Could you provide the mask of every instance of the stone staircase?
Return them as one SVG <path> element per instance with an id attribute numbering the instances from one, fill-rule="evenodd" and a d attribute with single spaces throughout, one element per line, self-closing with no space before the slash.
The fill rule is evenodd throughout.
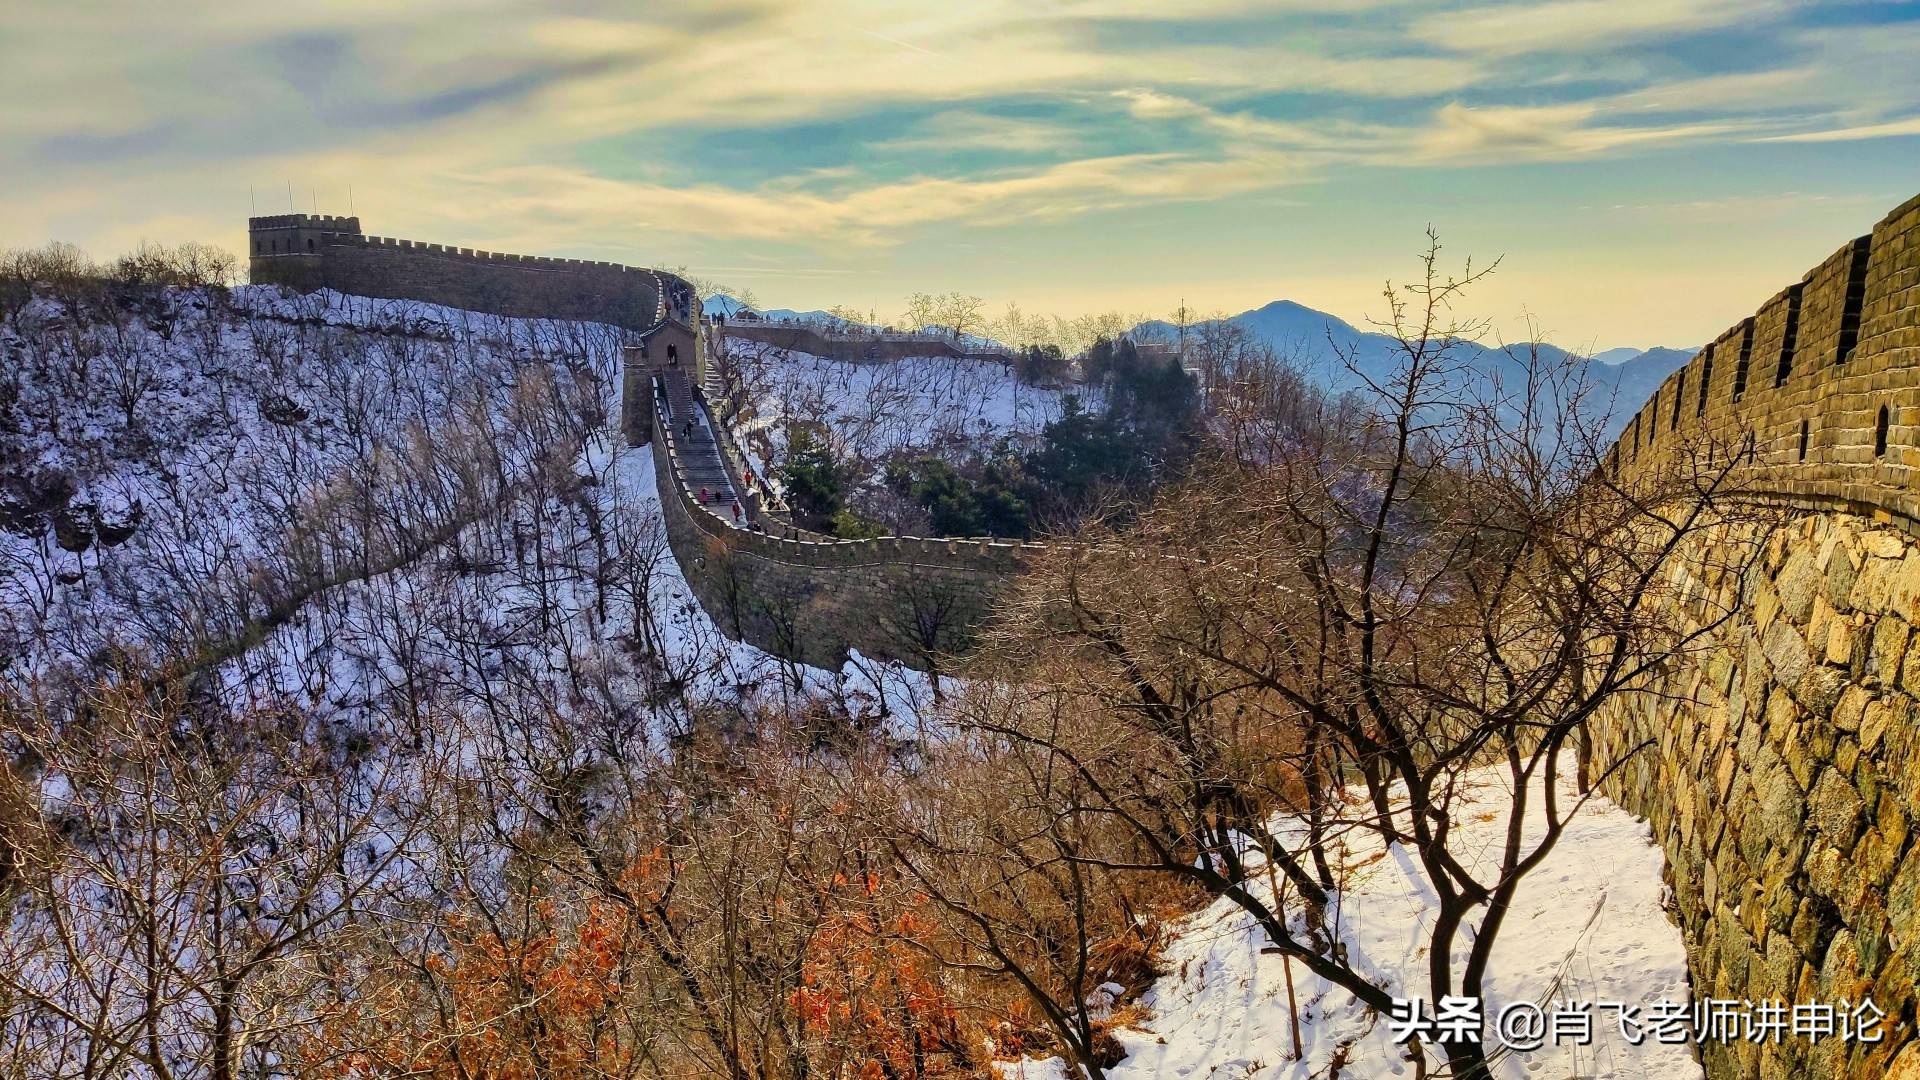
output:
<path id="1" fill-rule="evenodd" d="M 696 495 L 704 489 L 724 519 L 730 516 L 725 507 L 739 506 L 745 512 L 714 437 L 710 420 L 694 397 L 686 369 L 677 367 L 660 369 L 667 396 L 669 428 L 674 443 L 681 482 Z"/>
<path id="2" fill-rule="evenodd" d="M 724 414 L 730 407 L 724 399 L 725 389 L 724 384 L 717 370 L 717 365 L 709 363 L 703 377 L 702 389 L 707 401 L 719 404 Z"/>

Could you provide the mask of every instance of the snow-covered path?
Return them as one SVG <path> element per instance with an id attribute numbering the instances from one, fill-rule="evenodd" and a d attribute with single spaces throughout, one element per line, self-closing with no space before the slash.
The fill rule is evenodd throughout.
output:
<path id="1" fill-rule="evenodd" d="M 1591 1045 L 1548 1045 L 1535 1052 L 1505 1054 L 1495 1063 L 1495 1076 L 1511 1080 L 1579 1077 L 1597 1080 L 1697 1080 L 1703 1073 L 1686 1046 L 1647 1041 L 1635 1047 L 1619 1034 L 1615 1012 L 1598 1008 L 1601 1001 L 1640 1005 L 1689 1001 L 1683 940 L 1661 906 L 1663 857 L 1645 823 L 1598 797 L 1577 815 L 1548 859 L 1525 879 L 1495 949 L 1488 981 L 1487 1034 L 1492 1049 L 1493 1017 L 1502 1006 L 1516 1001 L 1594 1003 Z M 1106 1074 L 1115 1080 L 1304 1079 L 1334 1076 L 1356 1080 L 1416 1075 L 1403 1047 L 1392 1044 L 1387 1024 L 1338 988 L 1293 965 L 1293 990 L 1300 1009 L 1303 1057 L 1294 1060 L 1284 958 L 1259 952 L 1266 941 L 1250 917 L 1225 899 L 1190 917 L 1165 957 L 1169 972 L 1142 999 L 1152 1018 L 1117 1034 L 1130 1055 Z M 1424 983 L 1431 889 L 1408 852 L 1386 850 L 1371 834 L 1352 838 L 1344 863 L 1352 875 L 1338 899 L 1338 931 L 1351 956 L 1365 959 L 1395 996 L 1414 996 Z M 1491 851 L 1504 835 L 1508 798 L 1504 771 L 1476 773 L 1478 792 L 1460 808 L 1458 837 L 1462 851 Z M 1002 1064 L 1004 1075 L 1036 1080 L 1066 1075 L 1056 1058 Z M 1526 834 L 1536 836 L 1543 823 L 1530 817 Z M 1443 1065 L 1435 1053 L 1428 1071 Z"/>

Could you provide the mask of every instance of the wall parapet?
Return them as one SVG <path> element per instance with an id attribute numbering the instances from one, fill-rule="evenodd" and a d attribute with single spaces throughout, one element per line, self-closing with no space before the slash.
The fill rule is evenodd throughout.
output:
<path id="1" fill-rule="evenodd" d="M 1920 1070 L 1915 1031 L 1920 994 L 1920 666 L 1920 197 L 1916 195 L 1717 337 L 1666 380 L 1630 421 L 1601 466 L 1617 476 L 1654 473 L 1694 455 L 1751 454 L 1741 494 L 1796 511 L 1731 525 L 1691 542 L 1671 572 L 1689 585 L 1686 619 L 1719 618 L 1705 647 L 1671 657 L 1643 692 L 1616 694 L 1596 715 L 1589 731 L 1600 767 L 1625 762 L 1604 787 L 1620 805 L 1647 818 L 1666 856 L 1696 997 L 1806 1002 L 1873 1001 L 1888 1013 L 1884 1042 L 1707 1043 L 1701 1049 L 1713 1080 L 1811 1076 L 1866 1079 Z M 1715 554 L 1729 544 L 1758 553 L 1750 566 L 1728 567 Z"/>
<path id="2" fill-rule="evenodd" d="M 520 255 L 364 233 L 357 217 L 291 214 L 249 218 L 250 279 L 256 283 L 280 284 L 307 291 L 326 287 L 362 295 L 418 300 L 515 317 L 553 317 L 607 322 L 637 331 L 652 332 L 671 319 L 692 322 L 693 289 L 678 277 L 652 269 L 604 261 Z"/>
<path id="3" fill-rule="evenodd" d="M 706 505 L 678 479 L 682 475 L 672 426 L 657 401 L 651 410 L 654 472 L 671 549 L 698 601 L 725 633 L 771 653 L 833 670 L 844 663 L 851 650 L 925 670 L 938 670 L 945 658 L 965 653 L 996 599 L 1045 545 L 999 539 L 892 537 L 858 540 L 792 538 L 735 526 Z"/>
<path id="4" fill-rule="evenodd" d="M 1618 476 L 1667 464 L 1683 447 L 1705 440 L 1720 446 L 1751 446 L 1762 485 L 1788 500 L 1897 519 L 1910 531 L 1920 531 L 1920 340 L 1920 195 L 1882 217 L 1869 234 L 1851 241 L 1710 343 L 1667 378 L 1629 422 L 1605 461 Z"/>
<path id="5" fill-rule="evenodd" d="M 835 334 L 813 325 L 801 323 L 784 324 L 761 321 L 740 322 L 729 318 L 720 329 L 724 335 L 849 363 L 889 361 L 911 357 L 934 356 L 982 360 L 1005 363 L 1013 360 L 1012 350 L 984 347 L 967 347 L 939 336 L 892 333 L 858 334 Z"/>

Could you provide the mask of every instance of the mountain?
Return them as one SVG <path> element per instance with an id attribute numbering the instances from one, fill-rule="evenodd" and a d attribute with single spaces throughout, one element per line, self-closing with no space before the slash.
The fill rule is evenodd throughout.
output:
<path id="1" fill-rule="evenodd" d="M 1382 382 L 1398 367 L 1397 343 L 1387 334 L 1362 330 L 1335 316 L 1292 301 L 1278 300 L 1230 317 L 1227 321 L 1244 327 L 1319 385 L 1336 393 L 1363 387 L 1368 379 Z M 1686 363 L 1696 351 L 1659 347 L 1648 349 L 1614 348 L 1583 359 L 1593 389 L 1586 400 L 1590 407 L 1608 413 L 1607 435 L 1616 435 L 1670 373 Z M 1489 396 L 1494 386 L 1516 387 L 1525 374 L 1525 365 L 1506 350 L 1467 342 L 1461 354 L 1464 365 L 1461 389 L 1475 396 Z M 761 308 L 764 317 L 802 321 L 832 321 L 827 312 Z M 1141 323 L 1133 332 L 1146 339 L 1171 340 L 1178 334 L 1173 324 L 1157 320 Z M 731 315 L 743 308 L 736 298 L 718 294 L 704 301 L 707 313 Z M 1568 360 L 1572 353 L 1542 342 L 1535 347 L 1545 362 L 1555 364 Z"/>
<path id="2" fill-rule="evenodd" d="M 1284 299 L 1232 316 L 1227 321 L 1246 328 L 1323 388 L 1336 392 L 1362 388 L 1368 380 L 1381 383 L 1398 368 L 1397 342 L 1389 335 L 1359 329 L 1335 316 Z M 1582 359 L 1556 346 L 1541 342 L 1534 347 L 1545 362 L 1555 364 L 1572 359 L 1585 365 L 1585 374 L 1592 384 L 1588 405 L 1607 414 L 1606 434 L 1615 436 L 1667 376 L 1690 359 L 1694 351 L 1669 349 L 1613 349 Z M 1490 397 L 1495 386 L 1517 387 L 1526 374 L 1524 361 L 1505 349 L 1466 342 L 1460 354 L 1464 369 L 1460 376 L 1460 388 L 1475 397 Z M 1169 341 L 1177 332 L 1171 324 L 1156 320 L 1139 325 L 1136 334 Z"/>
<path id="3" fill-rule="evenodd" d="M 838 322 L 830 314 L 822 310 L 800 311 L 783 308 L 770 309 L 754 308 L 755 313 L 765 318 L 775 320 L 790 319 L 803 322 Z M 715 294 L 703 300 L 703 311 L 708 315 L 720 315 L 730 317 L 747 308 L 740 300 L 725 294 Z"/>
<path id="4" fill-rule="evenodd" d="M 746 306 L 737 299 L 725 294 L 716 293 L 703 299 L 703 311 L 705 315 L 730 317 Z"/>

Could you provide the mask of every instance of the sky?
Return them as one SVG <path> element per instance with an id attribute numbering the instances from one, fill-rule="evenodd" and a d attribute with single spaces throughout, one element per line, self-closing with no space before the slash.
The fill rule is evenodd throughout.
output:
<path id="1" fill-rule="evenodd" d="M 1735 322 L 1920 188 L 1920 3 L 1903 0 L 1419 0 L 950 0 L 940 3 L 779 0 L 351 0 L 278 3 L 6 0 L 0 25 L 0 248 L 65 240 L 107 257 L 142 242 L 208 241 L 241 252 L 249 213 L 356 212 L 369 233 L 488 249 L 676 267 L 795 309 L 845 305 L 897 319 L 909 292 L 958 290 L 1039 313 L 1238 311 L 1284 297 L 1360 322 L 1383 313 L 1382 285 L 1417 273 L 1427 227 L 1438 230 L 1449 265 L 1501 263 L 1467 303 L 1511 337 L 1531 320 L 1546 338 L 1572 348 L 1700 344 Z"/>

